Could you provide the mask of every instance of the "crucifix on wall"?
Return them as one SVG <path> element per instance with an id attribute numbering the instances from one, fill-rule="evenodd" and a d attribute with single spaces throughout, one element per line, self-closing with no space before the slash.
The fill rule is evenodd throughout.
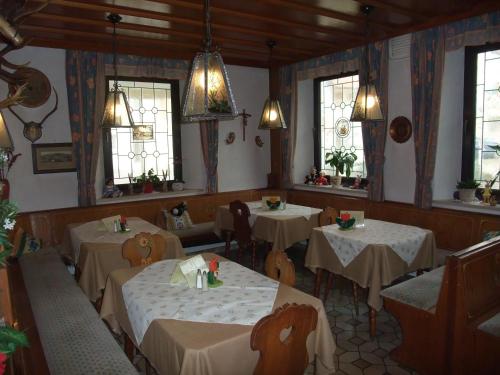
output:
<path id="1" fill-rule="evenodd" d="M 240 116 L 244 119 L 242 120 L 243 128 L 243 141 L 245 141 L 245 131 L 247 124 L 248 126 L 248 122 L 247 118 L 251 117 L 253 115 L 246 113 L 246 109 L 243 109 L 242 113 L 239 113 L 238 116 Z"/>

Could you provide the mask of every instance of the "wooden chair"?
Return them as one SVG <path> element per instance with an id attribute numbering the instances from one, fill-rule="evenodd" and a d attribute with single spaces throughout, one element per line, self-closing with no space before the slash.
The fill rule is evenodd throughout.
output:
<path id="1" fill-rule="evenodd" d="M 238 200 L 229 203 L 229 208 L 233 218 L 233 238 L 237 241 L 238 247 L 238 261 L 240 261 L 242 251 L 245 249 L 250 247 L 252 254 L 252 269 L 255 269 L 255 263 L 256 241 L 252 237 L 252 231 L 249 223 L 250 211 L 246 204 Z"/>
<path id="2" fill-rule="evenodd" d="M 151 234 L 146 232 L 142 232 L 125 241 L 122 247 L 122 256 L 129 261 L 131 267 L 134 267 L 142 265 L 148 265 L 157 261 L 161 260 L 165 252 L 165 240 L 160 234 Z"/>
<path id="3" fill-rule="evenodd" d="M 290 286 L 294 286 L 296 278 L 295 275 L 295 270 L 293 262 L 289 259 L 284 251 L 280 250 L 275 250 L 268 253 L 266 258 L 265 265 L 265 269 L 266 275 L 273 279 Z"/>
<path id="4" fill-rule="evenodd" d="M 336 219 L 339 215 L 339 211 L 337 209 L 326 206 L 323 210 L 319 215 L 319 222 L 320 226 L 330 225 L 336 223 Z M 352 280 L 353 299 L 355 310 L 357 317 L 359 314 L 358 288 L 356 283 Z M 326 302 L 329 292 L 333 286 L 334 277 L 333 273 L 328 272 L 328 276 L 327 283 L 325 288 L 324 297 L 324 301 Z M 321 281 L 321 271 L 319 270 L 316 272 L 320 272 L 319 277 Z M 319 297 L 319 289 L 315 295 Z"/>
<path id="5" fill-rule="evenodd" d="M 302 375 L 309 362 L 306 344 L 308 334 L 316 329 L 318 318 L 318 314 L 315 308 L 309 305 L 285 304 L 277 309 L 270 315 L 263 318 L 257 322 L 252 331 L 251 338 L 251 348 L 260 352 L 259 359 L 254 372 L 255 375 L 272 375 L 277 374 L 298 375 Z M 290 329 L 287 336 L 286 329 Z"/>

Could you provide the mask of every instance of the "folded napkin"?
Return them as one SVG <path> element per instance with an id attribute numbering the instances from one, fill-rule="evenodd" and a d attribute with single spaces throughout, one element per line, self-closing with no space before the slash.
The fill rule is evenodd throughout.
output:
<path id="1" fill-rule="evenodd" d="M 121 215 L 116 215 L 114 216 L 113 216 L 101 219 L 101 221 L 104 225 L 107 231 L 112 232 L 114 232 L 114 223 L 116 220 L 120 221 L 121 217 Z"/>

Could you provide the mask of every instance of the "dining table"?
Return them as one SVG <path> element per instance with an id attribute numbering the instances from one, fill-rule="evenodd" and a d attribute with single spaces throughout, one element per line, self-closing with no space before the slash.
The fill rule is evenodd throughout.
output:
<path id="1" fill-rule="evenodd" d="M 317 374 L 332 374 L 335 370 L 334 354 L 335 344 L 323 304 L 321 300 L 219 256 L 221 286 L 204 291 L 181 284 L 171 284 L 171 276 L 179 260 L 165 260 L 150 265 L 112 271 L 108 279 L 101 307 L 100 315 L 116 334 L 125 333 L 159 374 L 219 374 L 252 374 L 259 358 L 259 353 L 251 349 L 250 340 L 253 327 L 256 322 L 279 307 L 287 303 L 307 304 L 312 306 L 318 311 L 318 322 L 316 328 L 307 338 L 307 349 L 310 363 L 315 363 Z M 202 257 L 208 262 L 217 255 L 205 252 Z"/>
<path id="2" fill-rule="evenodd" d="M 376 333 L 376 312 L 381 310 L 383 304 L 380 292 L 383 286 L 389 285 L 398 278 L 408 273 L 428 268 L 435 266 L 435 256 L 436 246 L 433 231 L 413 226 L 370 219 L 365 219 L 362 227 L 353 227 L 345 231 L 336 224 L 313 228 L 305 259 L 305 266 L 316 274 L 315 296 L 319 296 L 321 280 L 323 270 L 339 275 L 353 281 L 360 286 L 368 289 L 367 303 L 369 307 L 370 325 L 370 332 L 373 337 Z"/>
<path id="3" fill-rule="evenodd" d="M 177 236 L 154 225 L 138 217 L 131 217 L 126 220 L 129 231 L 117 232 L 108 230 L 101 220 L 97 220 L 85 223 L 74 223 L 66 225 L 62 246 L 62 253 L 73 261 L 78 272 L 77 282 L 83 291 L 92 302 L 96 302 L 101 297 L 108 276 L 113 270 L 130 267 L 129 261 L 122 257 L 122 245 L 128 239 L 141 232 L 157 233 L 165 239 L 165 250 L 162 259 L 177 258 L 185 255 L 181 242 Z"/>
<path id="4" fill-rule="evenodd" d="M 319 214 L 322 210 L 321 209 L 287 203 L 280 208 L 275 210 L 271 210 L 264 206 L 262 201 L 244 202 L 249 208 L 250 213 L 249 222 L 252 229 L 252 234 L 255 239 L 265 241 L 272 245 L 272 250 L 285 250 L 295 243 L 309 239 L 312 229 L 319 225 Z M 234 230 L 233 223 L 233 217 L 229 209 L 229 205 L 217 206 L 214 231 L 219 237 L 226 239 L 226 248 L 230 239 L 230 233 Z"/>

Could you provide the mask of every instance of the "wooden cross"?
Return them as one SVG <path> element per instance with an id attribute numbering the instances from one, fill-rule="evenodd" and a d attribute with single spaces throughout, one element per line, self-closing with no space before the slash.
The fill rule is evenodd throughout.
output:
<path id="1" fill-rule="evenodd" d="M 242 113 L 239 113 L 238 116 L 241 116 L 243 119 L 243 141 L 245 141 L 245 129 L 248 124 L 248 122 L 247 118 L 251 117 L 253 115 L 246 113 L 246 109 L 243 109 Z"/>

